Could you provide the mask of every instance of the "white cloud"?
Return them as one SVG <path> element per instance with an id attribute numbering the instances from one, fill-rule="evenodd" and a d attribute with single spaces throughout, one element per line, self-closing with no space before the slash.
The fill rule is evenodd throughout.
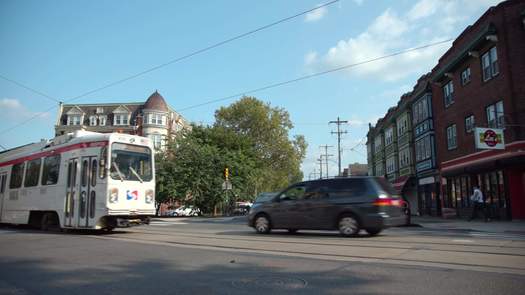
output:
<path id="1" fill-rule="evenodd" d="M 361 6 L 364 2 L 364 0 L 352 0 L 359 6 Z"/>
<path id="2" fill-rule="evenodd" d="M 313 22 L 318 21 L 324 17 L 328 11 L 326 7 L 321 7 L 306 14 L 305 17 L 305 21 L 308 22 Z"/>
<path id="3" fill-rule="evenodd" d="M 4 118 L 15 119 L 28 119 L 34 116 L 38 116 L 38 118 L 45 119 L 49 119 L 50 115 L 48 112 L 33 112 L 29 110 L 16 99 L 4 98 L 0 100 L 0 116 Z"/>
<path id="4" fill-rule="evenodd" d="M 391 54 L 397 52 L 448 39 L 458 34 L 458 28 L 466 28 L 470 16 L 480 15 L 490 6 L 496 4 L 498 0 L 482 0 L 478 1 L 464 0 L 420 0 L 405 13 L 399 13 L 390 8 L 374 19 L 363 32 L 346 40 L 340 40 L 323 54 L 309 52 L 305 57 L 305 66 L 311 71 L 319 71 L 362 62 Z M 410 75 L 421 74 L 431 70 L 439 58 L 449 47 L 451 42 L 398 55 L 392 58 L 387 58 L 356 66 L 343 72 L 353 78 L 371 78 L 375 80 L 391 81 L 397 81 Z"/>

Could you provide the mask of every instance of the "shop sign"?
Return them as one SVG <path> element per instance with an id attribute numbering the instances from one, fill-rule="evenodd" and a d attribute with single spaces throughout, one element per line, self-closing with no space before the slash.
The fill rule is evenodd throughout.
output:
<path id="1" fill-rule="evenodd" d="M 475 128 L 475 147 L 478 149 L 505 149 L 503 129 L 489 128 Z"/>
<path id="2" fill-rule="evenodd" d="M 431 177 L 427 177 L 425 178 L 419 179 L 419 185 L 422 185 L 431 184 L 435 182 L 435 179 L 432 175 Z"/>

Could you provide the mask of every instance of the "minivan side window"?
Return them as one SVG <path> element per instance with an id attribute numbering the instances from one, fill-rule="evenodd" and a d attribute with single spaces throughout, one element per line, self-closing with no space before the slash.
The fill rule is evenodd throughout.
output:
<path id="1" fill-rule="evenodd" d="M 279 198 L 282 201 L 293 200 L 297 200 L 302 199 L 306 191 L 306 186 L 302 185 L 300 186 L 295 186 L 290 188 L 281 194 Z"/>
<path id="2" fill-rule="evenodd" d="M 330 198 L 349 197 L 357 197 L 366 196 L 368 191 L 367 181 L 364 179 L 346 179 L 342 180 L 335 180 L 330 183 Z"/>

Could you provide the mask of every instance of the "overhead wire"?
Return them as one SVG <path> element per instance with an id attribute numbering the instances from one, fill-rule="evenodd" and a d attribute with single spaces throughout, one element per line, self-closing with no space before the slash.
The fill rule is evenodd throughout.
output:
<path id="1" fill-rule="evenodd" d="M 330 69 L 325 71 L 315 73 L 303 76 L 293 79 L 268 85 L 261 87 L 244 91 L 231 95 L 223 97 L 216 99 L 209 100 L 202 103 L 197 104 L 187 107 L 179 109 L 179 111 L 183 111 L 223 101 L 239 97 L 250 93 L 254 93 L 278 87 L 297 82 L 315 77 L 320 76 L 339 71 L 348 69 L 354 67 L 373 62 L 392 57 L 419 50 L 443 44 L 455 40 L 452 38 L 450 39 L 444 40 L 417 47 L 407 49 L 386 55 L 355 63 Z"/>
<path id="2" fill-rule="evenodd" d="M 219 42 L 185 55 L 147 69 L 119 80 L 109 83 L 105 85 L 83 93 L 64 101 L 66 103 L 71 102 L 86 96 L 125 82 L 154 71 L 167 66 L 181 61 L 202 53 L 250 35 L 277 25 L 290 20 L 336 3 L 341 0 L 331 0 L 333 1 L 318 5 L 315 7 L 288 17 L 276 21 L 241 34 Z M 0 134 L 3 134 L 26 124 L 36 118 L 38 115 L 30 118 L 20 123 L 1 131 Z M 50 97 L 31 88 L 15 82 L 15 84 L 39 94 L 45 97 L 51 98 Z M 57 107 L 55 106 L 45 111 L 47 112 Z M 9 79 L 5 79 L 11 82 L 14 82 Z M 58 100 L 52 99 L 58 102 Z"/>

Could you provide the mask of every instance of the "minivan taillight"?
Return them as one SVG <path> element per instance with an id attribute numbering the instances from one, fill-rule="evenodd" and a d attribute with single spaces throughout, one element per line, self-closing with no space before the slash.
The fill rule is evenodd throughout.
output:
<path id="1" fill-rule="evenodd" d="M 399 199 L 391 198 L 377 198 L 373 203 L 374 206 L 393 206 L 400 207 L 401 205 L 401 203 Z"/>

